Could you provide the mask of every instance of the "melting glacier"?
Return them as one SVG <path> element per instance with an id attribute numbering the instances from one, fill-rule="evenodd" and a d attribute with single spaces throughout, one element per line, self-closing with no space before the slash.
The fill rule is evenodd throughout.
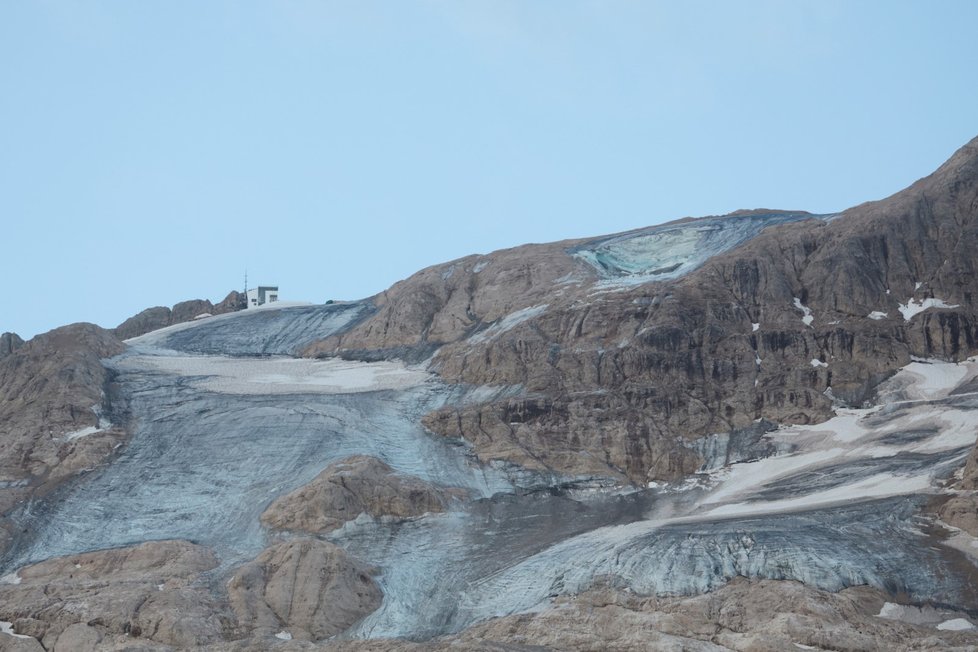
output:
<path id="1" fill-rule="evenodd" d="M 593 265 L 606 284 L 617 285 L 623 284 L 630 285 L 680 277 L 696 269 L 710 258 L 733 248 L 753 238 L 766 227 L 809 219 L 830 219 L 833 215 L 815 215 L 804 212 L 754 211 L 746 214 L 685 220 L 646 228 L 593 240 L 572 248 L 569 253 Z"/>
<path id="2" fill-rule="evenodd" d="M 420 426 L 421 416 L 433 409 L 519 389 L 447 386 L 423 368 L 395 361 L 370 362 L 289 358 L 313 339 L 342 331 L 372 311 L 367 304 L 336 304 L 223 315 L 130 339 L 128 351 L 106 362 L 114 377 L 113 423 L 127 423 L 133 437 L 111 463 L 28 505 L 14 516 L 24 534 L 0 564 L 0 576 L 49 557 L 158 539 L 185 538 L 214 548 L 223 563 L 210 577 L 217 592 L 234 566 L 255 556 L 270 540 L 258 517 L 271 500 L 311 480 L 329 463 L 355 453 L 377 456 L 397 470 L 442 485 L 468 488 L 470 499 L 456 502 L 448 512 L 397 522 L 360 517 L 327 537 L 379 569 L 378 581 L 385 594 L 382 606 L 344 635 L 350 637 L 401 636 L 419 640 L 454 631 L 494 616 L 540 608 L 558 595 L 580 592 L 596 581 L 608 581 L 640 593 L 678 594 L 708 591 L 737 576 L 799 580 L 829 590 L 865 583 L 925 603 L 974 607 L 978 601 L 960 568 L 971 567 L 965 552 L 945 543 L 939 527 L 920 515 L 923 502 L 961 465 L 975 441 L 978 415 L 978 362 L 915 361 L 880 387 L 878 407 L 838 410 L 835 418 L 819 425 L 782 427 L 764 421 L 742 432 L 716 435 L 692 444 L 707 461 L 694 482 L 632 491 L 589 490 L 572 478 L 550 478 L 476 463 L 466 444 L 432 435 Z"/>

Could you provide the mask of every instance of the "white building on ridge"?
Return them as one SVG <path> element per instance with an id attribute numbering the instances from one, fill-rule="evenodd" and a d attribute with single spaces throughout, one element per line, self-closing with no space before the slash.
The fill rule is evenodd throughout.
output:
<path id="1" fill-rule="evenodd" d="M 278 286 L 260 286 L 247 290 L 247 308 L 250 309 L 269 303 L 278 301 Z"/>

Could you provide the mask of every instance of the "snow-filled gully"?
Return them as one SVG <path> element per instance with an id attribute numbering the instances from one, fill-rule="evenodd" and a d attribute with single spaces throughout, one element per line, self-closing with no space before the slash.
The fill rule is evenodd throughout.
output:
<path id="1" fill-rule="evenodd" d="M 230 568 L 258 553 L 270 539 L 257 518 L 272 499 L 311 480 L 329 463 L 354 453 L 378 456 L 397 470 L 440 484 L 468 488 L 472 499 L 458 502 L 449 512 L 396 523 L 361 517 L 328 537 L 378 569 L 385 603 L 345 636 L 404 636 L 419 639 L 457 630 L 488 617 L 543 607 L 556 595 L 584 590 L 598 577 L 643 593 L 691 593 L 709 590 L 736 576 L 794 579 L 830 590 L 865 583 L 924 602 L 974 608 L 977 598 L 955 570 L 966 556 L 940 539 L 918 508 L 962 463 L 975 441 L 978 418 L 978 363 L 913 362 L 880 387 L 880 405 L 865 410 L 839 409 L 835 418 L 819 425 L 785 427 L 765 434 L 757 447 L 770 456 L 711 469 L 680 485 L 626 492 L 591 489 L 552 492 L 516 490 L 529 477 L 475 465 L 465 446 L 433 436 L 420 426 L 420 417 L 433 408 L 493 390 L 449 387 L 424 370 L 396 362 L 364 363 L 284 357 L 313 338 L 343 329 L 368 310 L 358 304 L 294 308 L 209 319 L 131 340 L 129 351 L 109 362 L 131 412 L 134 436 L 115 461 L 15 515 L 27 535 L 0 567 L 0 575 L 48 557 L 163 538 L 185 538 L 214 548 L 223 562 L 212 578 L 217 591 Z"/>

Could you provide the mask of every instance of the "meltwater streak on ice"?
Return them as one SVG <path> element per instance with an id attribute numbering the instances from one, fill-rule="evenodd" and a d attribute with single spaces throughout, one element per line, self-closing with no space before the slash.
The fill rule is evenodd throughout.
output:
<path id="1" fill-rule="evenodd" d="M 573 248 L 568 252 L 590 263 L 609 284 L 633 284 L 676 278 L 694 270 L 711 257 L 733 248 L 756 236 L 760 231 L 769 226 L 809 219 L 825 219 L 833 217 L 800 212 L 759 212 L 751 214 L 699 219 L 645 228 L 619 235 L 596 239 Z"/>
<path id="2" fill-rule="evenodd" d="M 440 633 L 456 631 L 486 618 L 538 608 L 555 595 L 576 593 L 603 579 L 645 594 L 686 594 L 712 590 L 735 576 L 797 580 L 828 590 L 866 584 L 923 601 L 978 607 L 975 589 L 954 567 L 961 557 L 918 529 L 913 517 L 925 499 L 900 495 L 930 489 L 935 479 L 946 477 L 960 466 L 974 442 L 976 395 L 962 391 L 978 374 L 978 363 L 961 363 L 912 363 L 881 389 L 891 402 L 881 410 L 841 410 L 839 417 L 823 424 L 788 428 L 760 437 L 768 427 L 750 435 L 742 452 L 764 451 L 781 454 L 713 472 L 714 488 L 670 495 L 644 492 L 627 497 L 631 509 L 617 513 L 595 502 L 581 501 L 581 515 L 566 512 L 552 522 L 570 518 L 583 524 L 580 533 L 535 527 L 545 509 L 532 514 L 525 497 L 512 498 L 514 509 L 500 509 L 496 518 L 481 517 L 473 510 L 452 520 L 424 520 L 394 530 L 365 526 L 337 534 L 337 541 L 384 570 L 385 604 L 350 633 L 356 636 L 404 636 L 421 639 Z M 711 515 L 725 508 L 741 514 L 737 519 Z M 518 532 L 520 546 L 500 532 Z M 609 520 L 585 514 L 595 508 Z"/>
<path id="3" fill-rule="evenodd" d="M 30 506 L 14 518 L 29 531 L 29 547 L 17 550 L 4 566 L 13 568 L 50 557 L 156 539 L 185 538 L 214 547 L 226 565 L 255 555 L 266 539 L 257 517 L 272 499 L 309 481 L 331 462 L 353 454 L 373 455 L 400 471 L 435 483 L 468 488 L 478 497 L 512 489 L 501 473 L 470 463 L 464 447 L 425 432 L 420 425 L 421 416 L 459 394 L 421 372 L 404 373 L 408 381 L 398 389 L 375 390 L 363 370 L 375 365 L 326 361 L 188 356 L 159 348 L 162 342 L 180 335 L 181 345 L 205 340 L 181 335 L 200 326 L 133 340 L 131 350 L 108 362 L 132 412 L 134 431 L 129 444 L 113 462 L 72 484 L 50 499 Z M 264 371 L 290 369 L 331 368 L 329 382 L 342 384 L 344 376 L 353 375 L 353 393 L 332 393 L 300 374 L 294 384 L 283 384 L 291 393 L 255 393 Z M 262 340 L 251 314 L 245 314 L 246 341 L 231 325 L 233 317 L 209 325 L 211 347 L 228 350 L 241 345 L 249 352 L 275 348 Z M 282 319 L 290 316 L 305 324 L 317 311 L 286 309 L 270 325 L 264 337 L 278 337 L 275 346 L 293 348 L 303 342 L 283 339 Z M 308 338 L 308 328 L 286 326 L 284 330 Z"/>
<path id="4" fill-rule="evenodd" d="M 398 523 L 360 519 L 330 537 L 379 569 L 385 603 L 348 634 L 352 636 L 404 636 L 423 639 L 492 617 L 535 608 L 555 594 L 573 593 L 604 577 L 644 593 L 682 593 L 706 590 L 736 575 L 796 579 L 830 590 L 861 582 L 928 600 L 975 605 L 951 567 L 945 548 L 912 527 L 914 501 L 898 494 L 920 490 L 958 464 L 974 441 L 972 396 L 963 391 L 978 373 L 976 362 L 964 370 L 916 363 L 888 384 L 890 407 L 877 411 L 850 411 L 825 424 L 751 435 L 740 452 L 779 453 L 776 457 L 745 462 L 709 473 L 716 486 L 676 493 L 659 490 L 626 494 L 511 493 L 473 501 L 446 513 Z M 132 339 L 130 351 L 110 362 L 134 417 L 134 437 L 118 459 L 16 517 L 33 535 L 1 572 L 50 556 L 168 537 L 188 538 L 216 548 L 224 568 L 255 555 L 266 541 L 257 516 L 273 498 L 310 480 L 331 461 L 353 453 L 373 454 L 399 470 L 439 483 L 470 487 L 477 497 L 513 489 L 497 471 L 472 467 L 464 448 L 424 432 L 418 421 L 427 410 L 465 397 L 434 379 L 397 366 L 372 367 L 280 358 L 230 358 L 200 353 L 268 354 L 293 350 L 357 318 L 351 303 L 346 308 L 318 307 L 277 311 L 273 320 L 242 313 Z M 879 501 L 840 506 L 867 477 L 882 479 L 872 488 Z M 716 440 L 711 449 L 729 459 L 730 442 Z M 738 519 L 710 515 L 718 509 L 741 510 Z M 815 476 L 820 482 L 791 482 Z"/>

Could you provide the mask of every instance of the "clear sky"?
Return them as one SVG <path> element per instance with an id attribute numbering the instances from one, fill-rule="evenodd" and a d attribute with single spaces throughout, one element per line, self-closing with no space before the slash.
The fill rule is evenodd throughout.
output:
<path id="1" fill-rule="evenodd" d="M 762 207 L 830 212 L 891 194 L 931 171 L 978 132 L 978 2 L 814 1 L 751 2 L 508 0 L 255 2 L 10 0 L 0 3 L 0 270 L 3 280 L 0 327 L 28 337 L 65 323 L 88 320 L 110 328 L 145 307 L 199 297 L 217 300 L 242 285 L 246 266 L 251 284 L 279 284 L 283 299 L 318 301 L 367 297 L 429 264 L 519 244 L 609 233 L 674 219 Z"/>

